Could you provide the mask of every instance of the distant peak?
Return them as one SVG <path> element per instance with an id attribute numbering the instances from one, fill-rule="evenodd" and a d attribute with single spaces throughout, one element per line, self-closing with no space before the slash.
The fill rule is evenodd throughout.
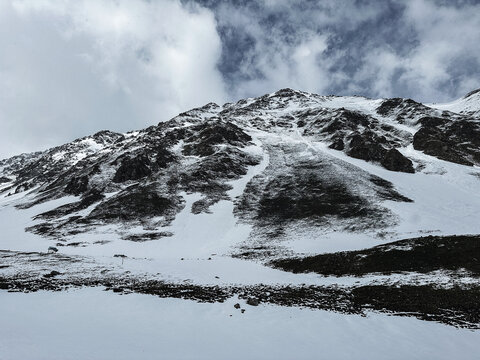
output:
<path id="1" fill-rule="evenodd" d="M 108 136 L 115 135 L 119 135 L 118 133 L 108 130 L 103 130 L 96 132 L 92 137 Z"/>
<path id="2" fill-rule="evenodd" d="M 277 96 L 285 97 L 294 95 L 298 93 L 300 93 L 299 92 L 290 88 L 284 88 L 279 90 L 274 93 Z"/>

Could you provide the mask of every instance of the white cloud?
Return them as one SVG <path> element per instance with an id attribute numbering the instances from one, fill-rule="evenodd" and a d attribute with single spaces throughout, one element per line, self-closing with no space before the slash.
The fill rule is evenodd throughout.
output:
<path id="1" fill-rule="evenodd" d="M 468 58 L 480 65 L 480 50 L 478 43 L 480 36 L 480 5 L 465 5 L 461 7 L 440 5 L 430 0 L 409 0 L 405 16 L 409 24 L 414 27 L 417 33 L 419 44 L 412 52 L 407 61 L 407 70 L 401 80 L 418 85 L 411 87 L 413 91 L 430 100 L 449 100 L 452 94 L 448 94 L 445 90 L 445 85 L 451 81 L 453 72 L 466 64 L 460 62 Z M 455 87 L 456 92 L 455 96 L 460 96 L 471 90 L 474 82 L 468 81 L 469 74 L 463 74 L 459 86 Z M 476 80 L 476 86 L 480 86 L 480 80 Z"/>
<path id="2" fill-rule="evenodd" d="M 193 5 L 182 6 L 179 1 L 169 0 L 158 2 L 116 0 L 98 1 L 17 1 L 12 3 L 0 0 L 0 80 L 2 88 L 0 95 L 0 123 L 5 131 L 0 132 L 0 156 L 49 146 L 105 128 L 122 131 L 147 126 L 167 119 L 186 109 L 212 101 L 224 102 L 226 98 L 222 77 L 216 67 L 221 53 L 221 42 L 216 30 L 216 20 L 209 10 Z"/>
<path id="3" fill-rule="evenodd" d="M 224 4 L 219 11 L 219 17 L 224 24 L 238 31 L 244 32 L 254 40 L 253 48 L 244 49 L 242 62 L 237 65 L 239 79 L 237 79 L 232 90 L 231 97 L 236 98 L 242 98 L 254 95 L 256 96 L 275 91 L 281 88 L 289 87 L 314 92 L 322 92 L 328 84 L 327 77 L 327 68 L 319 66 L 322 59 L 322 55 L 327 47 L 328 34 L 318 34 L 311 29 L 297 28 L 298 32 L 291 34 L 291 38 L 287 38 L 276 23 L 266 29 L 264 24 L 259 24 L 259 19 L 246 8 L 236 8 L 232 5 Z M 272 3 L 266 5 L 280 9 L 285 5 L 280 3 Z"/>
<path id="4" fill-rule="evenodd" d="M 325 94 L 355 94 L 375 97 L 408 96 L 420 101 L 441 101 L 450 100 L 480 86 L 478 74 L 480 67 L 480 5 L 429 0 L 347 1 L 326 0 L 322 2 L 275 0 L 208 2 L 212 9 L 207 9 L 186 0 L 103 0 L 0 0 L 0 131 L 0 156 L 52 146 L 104 128 L 120 131 L 144 127 L 169 118 L 180 112 L 211 101 L 220 103 L 271 92 L 287 87 Z"/>
<path id="5" fill-rule="evenodd" d="M 359 31 L 364 22 L 377 18 L 384 8 L 383 4 L 372 6 L 354 0 L 348 1 L 327 0 L 322 2 L 271 0 L 259 0 L 256 6 L 250 4 L 238 6 L 233 3 L 222 3 L 217 12 L 220 24 L 232 28 L 249 36 L 254 42 L 253 46 L 244 50 L 242 61 L 238 65 L 237 72 L 233 87 L 233 98 L 241 98 L 270 92 L 286 87 L 319 93 L 332 93 L 331 89 L 339 83 L 364 93 L 357 85 L 348 83 L 349 75 L 340 69 L 332 70 L 343 53 L 344 56 L 349 49 L 343 49 L 342 39 L 337 37 L 348 31 Z"/>
<path id="6" fill-rule="evenodd" d="M 402 53 L 395 52 L 392 47 L 371 47 L 363 59 L 363 65 L 355 75 L 354 82 L 369 81 L 372 94 L 379 97 L 398 96 L 399 91 L 404 96 L 409 96 L 421 101 L 434 102 L 448 101 L 454 98 L 461 97 L 469 91 L 480 86 L 480 79 L 470 75 L 468 66 L 472 67 L 472 63 L 480 67 L 480 48 L 477 43 L 480 38 L 480 5 L 474 5 L 454 6 L 440 5 L 431 0 L 411 0 L 405 2 L 406 8 L 404 14 L 405 28 L 414 29 L 415 41 L 408 52 Z"/>
<path id="7" fill-rule="evenodd" d="M 386 48 L 379 48 L 377 49 L 373 49 L 367 53 L 363 60 L 364 62 L 364 66 L 360 68 L 355 77 L 354 81 L 360 82 L 371 80 L 370 91 L 380 97 L 390 97 L 395 95 L 395 81 L 394 77 L 398 71 L 402 71 L 405 66 L 405 60 L 393 52 L 392 49 Z"/>

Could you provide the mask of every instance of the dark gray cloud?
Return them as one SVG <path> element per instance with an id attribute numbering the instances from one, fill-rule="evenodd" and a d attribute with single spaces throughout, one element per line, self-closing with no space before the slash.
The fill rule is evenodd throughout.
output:
<path id="1" fill-rule="evenodd" d="M 47 147 L 106 128 L 121 131 L 143 127 L 165 120 L 184 110 L 210 101 L 223 102 L 259 95 L 287 87 L 324 94 L 355 94 L 373 97 L 408 97 L 427 102 L 448 101 L 480 86 L 480 3 L 472 0 L 347 0 L 299 1 L 277 0 L 226 1 L 222 0 L 176 0 L 154 1 L 139 0 L 71 1 L 0 0 L 0 124 L 3 130 L 0 134 L 0 157 Z"/>

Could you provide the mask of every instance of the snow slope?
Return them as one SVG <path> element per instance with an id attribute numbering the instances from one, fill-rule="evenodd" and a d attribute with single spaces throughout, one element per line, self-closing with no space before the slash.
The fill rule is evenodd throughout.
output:
<path id="1" fill-rule="evenodd" d="M 222 304 L 203 304 L 175 299 L 160 299 L 145 295 L 132 295 L 118 296 L 95 289 L 83 289 L 58 294 L 45 292 L 30 294 L 0 292 L 0 315 L 4 324 L 10 325 L 0 327 L 0 352 L 2 360 L 23 359 L 27 360 L 82 359 L 150 359 L 154 358 L 177 359 L 343 359 L 448 359 L 471 360 L 476 358 L 480 349 L 480 332 L 462 330 L 408 318 L 374 314 L 363 317 L 356 315 L 342 315 L 331 312 L 273 306 L 252 307 L 236 299 L 231 299 Z M 238 302 L 247 310 L 243 314 L 232 306 Z"/>
<path id="2" fill-rule="evenodd" d="M 461 98 L 448 103 L 436 104 L 428 104 L 433 108 L 440 109 L 438 110 L 446 111 L 478 117 L 480 114 L 480 88 L 471 92 L 465 96 Z"/>

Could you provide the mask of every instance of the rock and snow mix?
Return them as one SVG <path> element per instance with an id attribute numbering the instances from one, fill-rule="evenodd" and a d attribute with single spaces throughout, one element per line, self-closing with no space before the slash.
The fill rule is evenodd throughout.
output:
<path id="1" fill-rule="evenodd" d="M 289 309 L 265 306 L 265 316 L 298 316 L 290 306 L 333 310 L 347 314 L 368 314 L 373 310 L 432 320 L 460 327 L 479 328 L 480 269 L 480 223 L 477 218 L 480 207 L 480 102 L 476 91 L 451 104 L 424 105 L 409 99 L 368 99 L 361 97 L 322 96 L 286 89 L 274 93 L 221 106 L 211 103 L 146 129 L 125 134 L 104 131 L 43 152 L 24 154 L 0 161 L 0 288 L 12 291 L 60 290 L 81 286 L 101 286 L 122 294 L 133 292 L 208 302 L 222 310 L 233 297 L 251 303 L 282 305 Z M 384 321 L 411 327 L 411 323 L 389 317 Z M 69 293 L 74 297 L 99 293 L 82 290 Z M 357 315 L 349 315 L 354 323 L 365 321 Z M 46 253 L 50 246 L 59 252 Z"/>

